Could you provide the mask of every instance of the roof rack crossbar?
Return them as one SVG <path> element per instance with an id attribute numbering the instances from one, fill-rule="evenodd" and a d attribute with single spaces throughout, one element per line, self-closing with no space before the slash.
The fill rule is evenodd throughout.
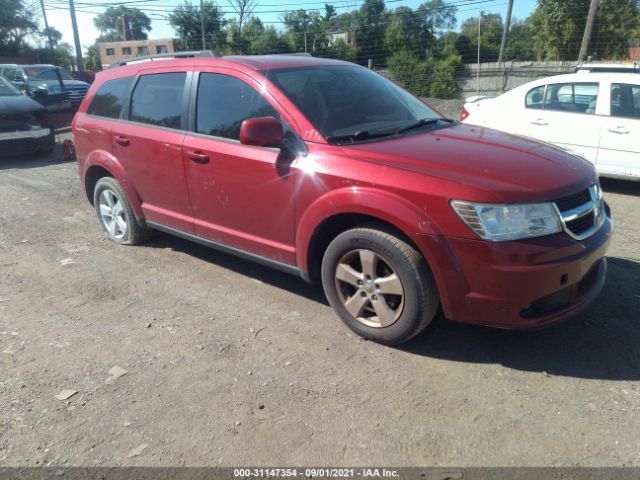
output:
<path id="1" fill-rule="evenodd" d="M 162 54 L 144 56 L 134 57 L 114 63 L 112 66 L 123 66 L 128 64 L 149 61 L 154 61 L 158 59 L 184 58 L 203 57 L 217 57 L 211 50 L 201 50 L 199 51 L 184 51 Z"/>

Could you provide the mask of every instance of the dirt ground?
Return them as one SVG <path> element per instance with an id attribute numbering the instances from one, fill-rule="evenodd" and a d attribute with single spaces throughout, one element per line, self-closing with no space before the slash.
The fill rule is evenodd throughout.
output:
<path id="1" fill-rule="evenodd" d="M 109 242 L 101 232 L 93 210 L 82 194 L 75 164 L 41 158 L 0 161 L 0 466 L 188 465 L 363 466 L 369 465 L 414 466 L 640 466 L 640 184 L 608 181 L 603 184 L 615 217 L 616 233 L 609 255 L 609 276 L 603 293 L 589 311 L 566 323 L 540 332 L 518 333 L 461 325 L 441 319 L 403 348 L 388 348 L 361 340 L 344 327 L 326 303 L 320 290 L 284 274 L 162 234 L 143 247 L 122 247 Z M 64 389 L 78 392 L 65 401 L 56 398 Z"/>

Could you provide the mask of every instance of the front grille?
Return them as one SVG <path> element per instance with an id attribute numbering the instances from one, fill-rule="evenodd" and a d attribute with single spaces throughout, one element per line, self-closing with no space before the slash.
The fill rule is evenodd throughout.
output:
<path id="1" fill-rule="evenodd" d="M 585 204 L 589 202 L 591 199 L 588 189 L 555 201 L 556 204 L 561 212 L 573 209 Z"/>
<path id="2" fill-rule="evenodd" d="M 587 189 L 557 200 L 554 202 L 560 212 L 565 231 L 575 238 L 581 240 L 588 237 L 596 232 L 601 223 L 602 217 L 605 213 L 601 190 L 599 184 L 595 184 Z"/>
<path id="3" fill-rule="evenodd" d="M 567 228 L 577 235 L 581 235 L 587 231 L 595 225 L 594 218 L 594 212 L 592 211 L 585 215 L 576 219 L 572 221 L 566 222 Z"/>
<path id="4" fill-rule="evenodd" d="M 69 94 L 69 99 L 73 102 L 78 102 L 82 101 L 88 90 L 88 86 L 83 86 L 75 87 L 76 86 L 67 88 L 68 96 Z"/>

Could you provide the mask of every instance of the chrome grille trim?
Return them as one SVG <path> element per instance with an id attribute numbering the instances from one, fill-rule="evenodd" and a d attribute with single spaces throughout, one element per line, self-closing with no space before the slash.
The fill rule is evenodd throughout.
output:
<path id="1" fill-rule="evenodd" d="M 577 240 L 583 240 L 595 234 L 600 228 L 604 222 L 606 216 L 604 206 L 603 195 L 600 185 L 597 183 L 590 186 L 588 190 L 590 200 L 582 205 L 562 212 L 558 206 L 560 200 L 552 202 L 558 214 L 564 231 L 573 238 Z M 569 223 L 592 214 L 593 218 L 593 225 L 584 231 L 575 232 L 570 229 Z"/>

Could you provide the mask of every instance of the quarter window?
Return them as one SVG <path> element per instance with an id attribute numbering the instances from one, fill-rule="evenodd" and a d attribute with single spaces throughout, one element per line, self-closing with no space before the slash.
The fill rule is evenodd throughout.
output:
<path id="1" fill-rule="evenodd" d="M 640 85 L 623 84 L 615 83 L 611 85 L 611 116 L 630 118 L 640 118 Z"/>
<path id="2" fill-rule="evenodd" d="M 265 116 L 279 117 L 275 109 L 253 88 L 241 80 L 227 75 L 202 73 L 199 82 L 196 111 L 196 132 L 204 134 L 238 140 L 242 122 L 246 119 Z"/>
<path id="3" fill-rule="evenodd" d="M 173 73 L 153 74 L 141 76 L 135 88 L 131 98 L 130 115 L 130 120 L 170 128 L 179 129 L 181 125 L 183 94 L 186 74 L 185 72 Z"/>
<path id="4" fill-rule="evenodd" d="M 527 93 L 525 99 L 525 104 L 527 108 L 541 109 L 543 106 L 544 91 L 545 85 L 534 88 Z"/>
<path id="5" fill-rule="evenodd" d="M 119 118 L 123 107 L 126 101 L 133 77 L 125 77 L 123 78 L 111 80 L 102 85 L 92 100 L 86 112 L 90 114 L 110 118 Z"/>

